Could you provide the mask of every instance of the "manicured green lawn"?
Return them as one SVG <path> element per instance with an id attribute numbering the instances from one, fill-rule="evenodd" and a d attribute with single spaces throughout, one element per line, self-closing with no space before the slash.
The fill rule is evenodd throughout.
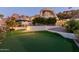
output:
<path id="1" fill-rule="evenodd" d="M 15 52 L 13 51 L 19 52 L 17 51 L 22 52 L 22 51 L 31 52 L 58 52 L 56 51 L 60 52 L 64 51 L 62 52 L 66 51 L 64 52 L 68 51 L 66 52 L 70 51 L 68 52 L 75 51 L 79 51 L 79 47 L 78 49 L 77 47 L 73 41 L 69 39 L 64 38 L 61 36 L 57 34 L 45 31 L 33 32 L 24 33 L 20 31 L 16 31 L 12 32 L 8 32 L 7 35 L 6 39 L 4 40 L 3 44 L 0 45 L 0 49 L 6 49 L 4 50 L 0 50 L 1 51 L 11 51 Z"/>

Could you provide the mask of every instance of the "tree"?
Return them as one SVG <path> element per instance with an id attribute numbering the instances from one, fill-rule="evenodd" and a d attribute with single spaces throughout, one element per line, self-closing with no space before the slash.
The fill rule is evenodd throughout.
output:
<path id="1" fill-rule="evenodd" d="M 0 14 L 0 18 L 3 18 L 5 16 L 2 14 Z"/>
<path id="2" fill-rule="evenodd" d="M 79 15 L 79 10 L 69 10 L 71 11 L 66 11 L 60 12 L 56 15 L 60 18 L 58 19 L 70 19 L 74 17 L 75 15 Z"/>
<path id="3" fill-rule="evenodd" d="M 49 25 L 55 25 L 56 21 L 56 18 L 53 18 L 51 17 L 47 19 L 46 24 Z"/>
<path id="4" fill-rule="evenodd" d="M 12 18 L 6 21 L 6 25 L 8 29 L 9 28 L 10 30 L 10 28 L 15 29 L 12 27 L 15 27 L 19 24 L 15 21 L 17 20 L 13 17 Z"/>
<path id="5" fill-rule="evenodd" d="M 45 19 L 41 17 L 36 17 L 38 18 L 34 18 L 32 21 L 33 25 L 40 25 L 44 24 L 44 21 Z"/>
<path id="6" fill-rule="evenodd" d="M 56 21 L 56 18 L 51 18 L 53 17 L 48 18 L 38 17 L 34 19 L 33 18 L 33 22 L 32 20 L 33 25 L 37 25 L 35 24 L 40 25 L 55 25 Z"/>

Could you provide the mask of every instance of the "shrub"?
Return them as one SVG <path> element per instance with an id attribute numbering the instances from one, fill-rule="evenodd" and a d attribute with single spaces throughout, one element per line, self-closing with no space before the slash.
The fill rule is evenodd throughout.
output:
<path id="1" fill-rule="evenodd" d="M 40 25 L 55 25 L 56 21 L 56 18 L 50 18 L 52 17 L 48 18 L 38 17 L 39 18 L 34 18 L 32 22 L 33 25 L 37 25 L 35 24 Z"/>
<path id="2" fill-rule="evenodd" d="M 48 24 L 46 25 L 55 25 L 56 21 L 56 18 L 50 18 L 52 17 L 48 18 L 46 23 Z"/>
<path id="3" fill-rule="evenodd" d="M 44 18 L 38 17 L 36 18 L 35 18 L 32 20 L 32 24 L 34 25 L 38 24 L 36 25 L 44 24 Z"/>
<path id="4" fill-rule="evenodd" d="M 71 20 L 67 22 L 65 26 L 65 27 L 68 32 L 72 32 L 72 34 L 75 30 L 79 29 L 79 21 L 75 20 Z"/>

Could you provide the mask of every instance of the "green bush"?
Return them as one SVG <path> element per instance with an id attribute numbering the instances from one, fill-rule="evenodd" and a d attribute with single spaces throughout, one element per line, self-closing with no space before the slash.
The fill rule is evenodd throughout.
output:
<path id="1" fill-rule="evenodd" d="M 49 25 L 55 25 L 56 21 L 56 18 L 50 18 L 52 17 L 48 18 L 46 24 Z"/>
<path id="2" fill-rule="evenodd" d="M 39 24 L 37 25 L 44 24 L 44 18 L 38 17 L 36 19 L 35 17 L 32 21 L 33 26 L 34 25 Z"/>
<path id="3" fill-rule="evenodd" d="M 65 27 L 68 32 L 72 32 L 72 34 L 75 30 L 79 29 L 79 21 L 77 20 L 71 20 L 67 22 Z"/>
<path id="4" fill-rule="evenodd" d="M 38 24 L 36 25 L 55 25 L 56 21 L 56 18 L 50 18 L 52 17 L 48 18 L 38 17 L 39 18 L 35 18 L 32 20 L 32 24 L 34 25 Z"/>

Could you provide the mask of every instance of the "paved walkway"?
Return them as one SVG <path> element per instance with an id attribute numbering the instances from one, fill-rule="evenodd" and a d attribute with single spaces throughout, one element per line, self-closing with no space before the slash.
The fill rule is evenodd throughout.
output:
<path id="1" fill-rule="evenodd" d="M 64 27 L 55 27 L 57 28 L 48 29 L 48 31 L 57 33 L 61 35 L 66 38 L 73 39 L 77 39 L 75 35 L 76 34 L 71 33 L 67 33 Z"/>
<path id="2" fill-rule="evenodd" d="M 61 32 L 52 30 L 48 30 L 46 31 L 57 33 L 66 38 L 73 39 L 77 39 L 75 35 L 76 34 L 71 33 Z"/>
<path id="3" fill-rule="evenodd" d="M 79 47 L 79 42 L 76 41 L 77 37 L 76 38 L 75 34 L 71 33 L 67 33 L 63 28 L 52 28 L 54 29 L 49 29 L 46 31 L 57 33 L 66 38 L 73 39 L 73 40 L 78 47 Z"/>
<path id="4" fill-rule="evenodd" d="M 55 27 L 57 28 L 48 29 L 50 30 L 62 32 L 66 32 L 65 28 L 61 27 Z"/>

